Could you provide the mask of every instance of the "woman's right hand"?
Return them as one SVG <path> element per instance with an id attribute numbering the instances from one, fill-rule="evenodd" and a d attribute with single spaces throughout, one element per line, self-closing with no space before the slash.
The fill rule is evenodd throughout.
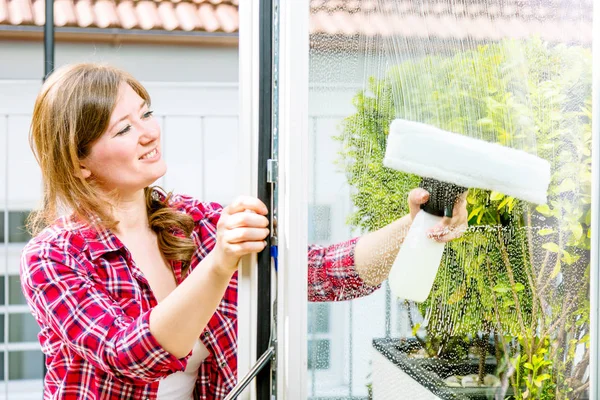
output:
<path id="1" fill-rule="evenodd" d="M 255 197 L 240 197 L 223 209 L 217 227 L 216 243 L 211 253 L 219 270 L 232 274 L 236 271 L 238 262 L 242 256 L 262 251 L 266 246 L 267 242 L 265 240 L 269 233 L 267 216 L 268 210 L 264 203 Z"/>

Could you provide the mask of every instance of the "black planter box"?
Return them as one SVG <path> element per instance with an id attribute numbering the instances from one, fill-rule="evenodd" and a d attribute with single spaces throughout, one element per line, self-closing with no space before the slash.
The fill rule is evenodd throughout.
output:
<path id="1" fill-rule="evenodd" d="M 412 358 L 407 355 L 420 347 L 416 340 L 408 340 L 402 343 L 397 339 L 373 339 L 373 346 L 375 350 L 434 395 L 444 400 L 473 400 L 494 399 L 499 388 L 495 387 L 450 387 L 444 382 L 445 378 L 454 375 L 460 375 L 479 374 L 479 360 L 474 359 L 454 362 L 440 359 L 424 358 Z M 485 374 L 494 374 L 496 369 L 496 361 L 488 358 L 485 364 Z M 509 387 L 505 397 L 512 396 L 512 389 Z"/>
<path id="2" fill-rule="evenodd" d="M 432 394 L 443 400 L 479 400 L 490 399 L 497 400 L 498 387 L 475 387 L 469 388 L 448 386 L 443 380 L 449 376 L 460 375 L 479 374 L 479 360 L 475 359 L 454 362 L 439 359 L 425 358 L 412 358 L 407 355 L 422 347 L 415 339 L 409 339 L 402 342 L 398 339 L 384 338 L 373 340 L 373 346 L 374 350 Z M 485 364 L 485 374 L 494 374 L 496 370 L 496 360 L 488 357 Z M 503 398 L 510 398 L 513 394 L 513 388 L 509 386 Z M 589 400 L 589 392 L 581 394 L 580 400 Z"/>

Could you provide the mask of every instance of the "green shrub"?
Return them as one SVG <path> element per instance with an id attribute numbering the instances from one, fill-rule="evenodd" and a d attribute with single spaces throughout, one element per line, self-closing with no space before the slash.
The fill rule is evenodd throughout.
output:
<path id="1" fill-rule="evenodd" d="M 367 89 L 358 93 L 352 101 L 357 112 L 344 120 L 341 133 L 337 138 L 343 144 L 339 162 L 353 190 L 352 199 L 355 209 L 348 219 L 351 225 L 367 232 L 380 228 L 407 213 L 406 195 L 419 184 L 419 177 L 385 168 L 382 164 L 390 122 L 397 117 L 431 124 L 447 130 L 535 153 L 551 162 L 552 176 L 547 205 L 535 206 L 499 193 L 471 189 L 468 196 L 469 229 L 462 238 L 448 245 L 429 300 L 418 306 L 427 317 L 425 342 L 432 353 L 443 355 L 450 337 L 483 338 L 494 336 L 500 375 L 509 380 L 516 393 L 514 398 L 577 399 L 589 384 L 584 376 L 589 360 L 589 274 L 591 179 L 591 52 L 587 48 L 561 45 L 551 46 L 539 40 L 506 41 L 447 56 L 432 56 L 405 61 L 392 67 L 382 79 L 370 78 Z M 582 358 L 574 359 L 577 345 L 586 351 Z"/>

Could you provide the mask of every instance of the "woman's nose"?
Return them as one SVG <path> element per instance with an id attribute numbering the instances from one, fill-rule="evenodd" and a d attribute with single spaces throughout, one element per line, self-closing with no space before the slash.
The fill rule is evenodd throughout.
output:
<path id="1" fill-rule="evenodd" d="M 160 128 L 156 125 L 158 124 L 146 124 L 142 123 L 141 129 L 140 142 L 145 143 L 153 141 L 159 138 L 160 136 Z"/>

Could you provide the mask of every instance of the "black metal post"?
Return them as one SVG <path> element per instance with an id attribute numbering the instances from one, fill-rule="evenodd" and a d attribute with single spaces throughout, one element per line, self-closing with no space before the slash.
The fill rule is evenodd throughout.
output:
<path id="1" fill-rule="evenodd" d="M 45 14 L 44 37 L 44 81 L 50 74 L 54 68 L 54 49 L 55 45 L 54 32 L 54 0 L 45 0 Z"/>
<path id="2" fill-rule="evenodd" d="M 45 81 L 54 68 L 54 0 L 45 0 L 45 13 L 44 36 L 44 74 L 43 81 Z M 43 354 L 43 377 L 45 378 L 47 371 L 45 354 Z"/>
<path id="3" fill-rule="evenodd" d="M 273 0 L 261 0 L 259 4 L 259 74 L 260 78 L 259 87 L 259 131 L 258 168 L 259 174 L 257 191 L 259 199 L 263 201 L 269 209 L 270 217 L 273 213 L 270 208 L 271 194 L 271 186 L 267 181 L 267 163 L 272 155 L 272 106 L 273 50 L 272 46 Z M 258 270 L 257 329 L 257 355 L 263 354 L 270 347 L 271 321 L 271 264 L 270 245 L 258 255 Z M 271 400 L 271 368 L 264 367 L 256 377 L 256 391 L 258 400 Z"/>

